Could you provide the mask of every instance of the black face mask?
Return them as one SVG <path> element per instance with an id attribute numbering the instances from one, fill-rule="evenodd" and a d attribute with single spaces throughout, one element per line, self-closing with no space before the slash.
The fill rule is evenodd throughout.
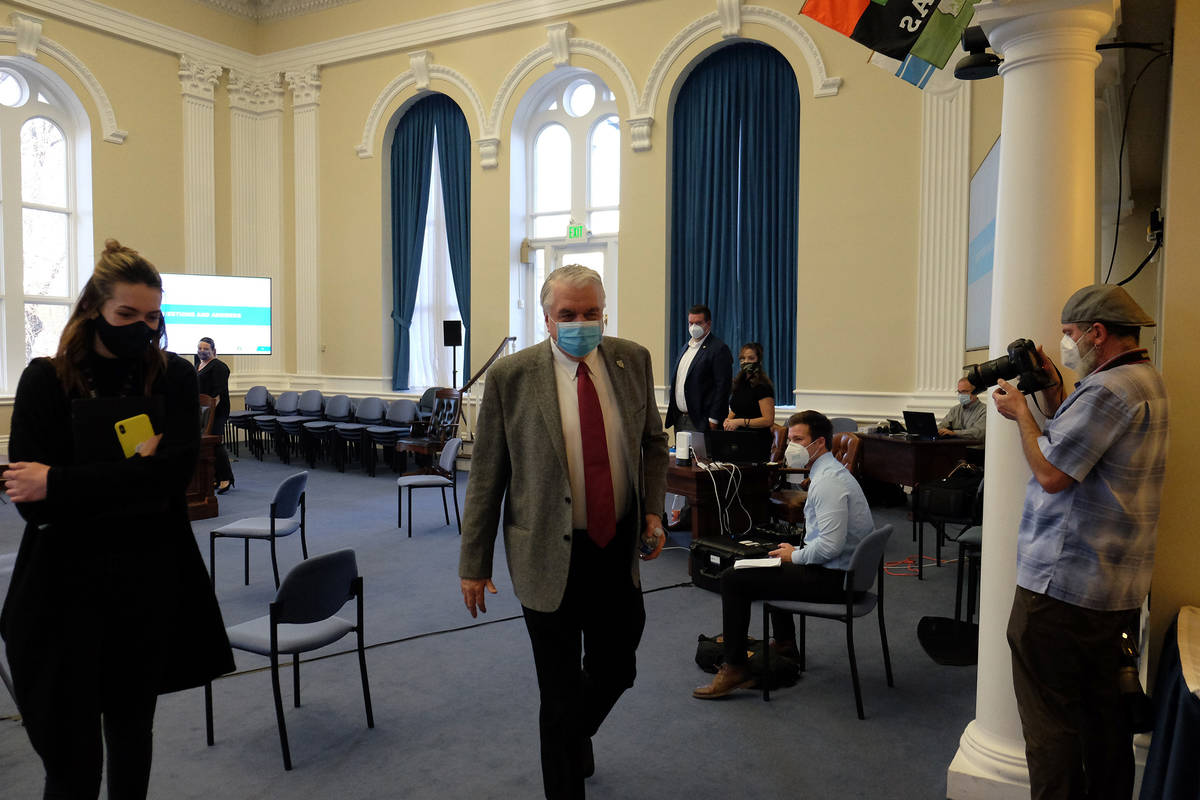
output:
<path id="1" fill-rule="evenodd" d="M 760 364 L 757 362 L 745 362 L 741 364 L 741 370 L 749 376 L 752 376 L 758 373 L 761 368 Z"/>
<path id="2" fill-rule="evenodd" d="M 135 358 L 141 356 L 159 336 L 159 331 L 151 328 L 145 322 L 140 320 L 131 324 L 116 326 L 109 324 L 101 315 L 94 319 L 96 331 L 103 345 L 118 358 Z"/>

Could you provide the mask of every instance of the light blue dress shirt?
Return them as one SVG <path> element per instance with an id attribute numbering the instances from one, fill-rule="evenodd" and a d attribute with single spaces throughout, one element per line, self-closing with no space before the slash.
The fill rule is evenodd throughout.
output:
<path id="1" fill-rule="evenodd" d="M 875 526 L 868 503 L 859 484 L 843 465 L 831 453 L 825 452 L 810 465 L 809 475 L 810 481 L 805 508 L 806 531 L 803 548 L 792 552 L 792 562 L 796 564 L 808 564 L 843 570 L 849 569 L 852 555 L 859 542 L 873 531 Z"/>

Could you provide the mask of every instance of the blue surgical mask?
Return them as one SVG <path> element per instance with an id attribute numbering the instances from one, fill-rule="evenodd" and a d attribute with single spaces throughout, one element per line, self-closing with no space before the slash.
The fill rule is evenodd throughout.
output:
<path id="1" fill-rule="evenodd" d="M 556 341 L 559 347 L 566 353 L 577 358 L 583 358 L 598 346 L 602 337 L 602 321 L 563 322 L 557 323 L 557 336 Z"/>
<path id="2" fill-rule="evenodd" d="M 971 401 L 973 396 L 969 393 L 958 393 L 958 400 L 961 406 L 965 406 L 969 405 Z"/>

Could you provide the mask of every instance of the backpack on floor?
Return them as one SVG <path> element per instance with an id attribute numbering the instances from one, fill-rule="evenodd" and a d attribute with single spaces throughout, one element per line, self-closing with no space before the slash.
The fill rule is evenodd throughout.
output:
<path id="1" fill-rule="evenodd" d="M 695 661 L 702 670 L 711 674 L 717 673 L 724 660 L 724 644 L 721 635 L 711 637 L 699 634 Z M 770 671 L 769 688 L 773 689 L 795 685 L 799 678 L 800 672 L 799 664 L 792 658 L 773 652 L 770 659 Z M 763 676 L 765 659 L 763 654 L 764 642 L 747 636 L 748 666 L 758 682 L 755 687 L 760 689 Z"/>

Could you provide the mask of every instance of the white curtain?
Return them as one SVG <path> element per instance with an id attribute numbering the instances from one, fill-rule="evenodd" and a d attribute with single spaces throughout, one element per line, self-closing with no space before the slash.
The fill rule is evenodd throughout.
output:
<path id="1" fill-rule="evenodd" d="M 461 346 L 454 349 L 457 365 L 451 363 L 451 348 L 443 345 L 443 320 L 462 320 L 457 302 L 447 243 L 443 197 L 435 134 L 433 146 L 432 171 L 420 275 L 412 324 L 410 330 L 410 387 L 460 386 L 466 381 L 462 372 L 463 350 Z M 452 369 L 457 366 L 457 379 L 452 378 Z"/>

